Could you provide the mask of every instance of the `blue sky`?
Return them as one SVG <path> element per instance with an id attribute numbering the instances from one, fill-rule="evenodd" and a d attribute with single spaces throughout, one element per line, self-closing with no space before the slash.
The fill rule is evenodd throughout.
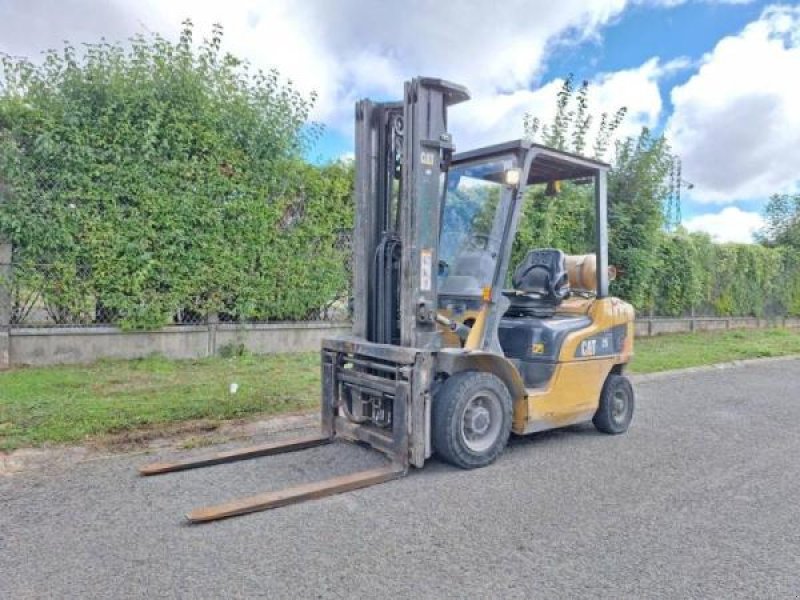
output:
<path id="1" fill-rule="evenodd" d="M 610 24 L 602 28 L 597 39 L 570 47 L 565 47 L 547 59 L 545 79 L 560 76 L 565 72 L 574 71 L 579 78 L 590 78 L 598 71 L 611 72 L 636 66 L 657 55 L 666 61 L 683 57 L 698 59 L 713 49 L 717 42 L 725 36 L 737 33 L 748 23 L 758 18 L 767 2 L 753 2 L 746 4 L 688 3 L 676 6 L 634 6 L 629 8 Z"/>
<path id="2" fill-rule="evenodd" d="M 741 4 L 723 4 L 698 2 L 669 7 L 635 6 L 627 10 L 614 22 L 603 28 L 596 39 L 575 45 L 565 45 L 548 58 L 542 80 L 561 77 L 566 73 L 574 73 L 577 79 L 591 79 L 596 72 L 611 72 L 634 67 L 657 55 L 664 61 L 686 58 L 693 62 L 699 61 L 705 54 L 711 52 L 721 39 L 738 33 L 749 23 L 756 20 L 770 2 L 753 2 Z M 661 78 L 661 93 L 665 108 L 656 129 L 662 131 L 673 108 L 669 92 L 674 86 L 684 84 L 697 69 L 687 68 Z M 683 218 L 690 221 L 703 214 L 714 214 L 715 208 L 709 210 L 708 204 L 694 201 L 691 195 L 684 193 L 682 204 Z M 739 198 L 725 204 L 749 212 L 758 212 L 763 208 L 764 198 Z"/>
<path id="3" fill-rule="evenodd" d="M 59 45 L 61 40 L 94 41 L 101 36 L 120 40 L 134 33 L 152 31 L 175 36 L 184 17 L 192 18 L 199 32 L 208 32 L 215 21 L 224 24 L 226 48 L 260 68 L 276 67 L 301 90 L 320 93 L 313 117 L 326 125 L 326 133 L 308 157 L 326 161 L 352 152 L 352 105 L 359 97 L 397 98 L 404 80 L 418 74 L 444 77 L 469 86 L 474 99 L 453 109 L 451 125 L 458 148 L 464 149 L 522 136 L 522 118 L 527 111 L 546 120 L 552 115 L 555 95 L 566 73 L 591 82 L 590 100 L 596 113 L 626 105 L 630 112 L 621 134 L 634 136 L 643 125 L 665 133 L 683 161 L 684 175 L 695 187 L 684 195 L 683 214 L 686 228 L 707 231 L 720 240 L 749 241 L 762 222 L 760 212 L 770 193 L 800 191 L 800 6 L 796 3 L 776 3 L 741 0 L 533 0 L 506 0 L 501 4 L 475 0 L 303 0 L 170 0 L 59 0 L 0 0 L 0 51 L 35 57 L 41 49 Z"/>

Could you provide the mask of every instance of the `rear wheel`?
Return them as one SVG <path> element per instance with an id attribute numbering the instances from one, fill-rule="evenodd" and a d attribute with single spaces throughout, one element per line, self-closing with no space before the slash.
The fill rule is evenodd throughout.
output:
<path id="1" fill-rule="evenodd" d="M 634 407 L 634 394 L 632 386 L 628 378 L 622 375 L 610 374 L 607 379 L 602 389 L 599 406 L 592 422 L 599 431 L 610 434 L 620 434 L 626 432 L 632 419 Z"/>
<path id="2" fill-rule="evenodd" d="M 434 449 L 445 461 L 462 468 L 475 468 L 487 465 L 494 461 L 506 446 L 511 430 L 512 402 L 507 386 L 494 374 L 468 371 L 453 376 L 446 380 L 435 397 L 432 414 L 432 434 Z"/>

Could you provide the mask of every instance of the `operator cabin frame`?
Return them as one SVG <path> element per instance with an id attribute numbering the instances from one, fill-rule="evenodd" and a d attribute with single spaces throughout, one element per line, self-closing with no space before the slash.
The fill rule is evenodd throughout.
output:
<path id="1" fill-rule="evenodd" d="M 442 177 L 448 177 L 448 172 L 473 163 L 480 163 L 494 159 L 508 161 L 508 167 L 501 175 L 516 178 L 516 182 L 508 185 L 511 195 L 499 252 L 499 256 L 489 288 L 487 319 L 479 340 L 466 346 L 473 350 L 491 350 L 491 333 L 502 316 L 499 312 L 513 244 L 517 232 L 526 186 L 573 180 L 590 181 L 594 182 L 594 216 L 596 268 L 597 280 L 594 292 L 597 299 L 608 297 L 609 287 L 608 267 L 607 180 L 608 164 L 522 140 L 521 139 L 454 154 L 442 170 Z M 356 211 L 360 216 L 355 233 L 354 251 L 365 263 L 370 249 L 379 245 L 375 238 L 377 229 L 391 230 L 392 211 L 384 210 L 376 214 L 374 198 L 357 188 L 367 186 L 381 189 L 381 194 L 389 194 L 388 184 L 373 172 L 373 178 L 370 182 L 357 181 L 356 198 Z M 392 343 L 391 335 L 384 324 L 370 322 L 374 317 L 366 305 L 372 298 L 385 292 L 380 282 L 368 282 L 370 269 L 355 269 L 354 294 L 353 336 L 369 338 L 378 330 L 383 338 L 378 343 Z M 377 156 L 357 152 L 357 156 L 365 155 L 373 163 Z M 441 309 L 441 291 L 436 289 L 437 303 Z M 376 221 L 381 221 L 382 227 L 376 227 Z M 442 197 L 442 213 L 446 201 Z"/>
<path id="2" fill-rule="evenodd" d="M 455 154 L 448 170 L 452 172 L 471 164 L 480 164 L 490 160 L 507 161 L 508 166 L 501 175 L 512 180 L 506 182 L 509 189 L 510 200 L 503 234 L 500 238 L 499 258 L 491 284 L 486 321 L 479 339 L 464 346 L 471 349 L 502 351 L 493 346 L 492 336 L 502 315 L 504 292 L 512 247 L 516 236 L 527 187 L 538 184 L 552 184 L 569 180 L 594 183 L 594 216 L 596 268 L 597 280 L 594 292 L 596 299 L 608 297 L 609 287 L 608 267 L 607 180 L 608 164 L 522 140 L 512 141 Z M 441 308 L 444 294 L 439 290 Z"/>
<path id="3" fill-rule="evenodd" d="M 464 294 L 451 294 L 446 283 L 438 291 L 440 313 L 454 321 L 469 321 L 473 329 L 461 345 L 455 333 L 445 331 L 443 337 L 445 346 L 437 352 L 437 366 L 441 371 L 453 373 L 471 369 L 493 372 L 502 378 L 514 400 L 513 432 L 523 434 L 586 421 L 591 418 L 597 406 L 596 389 L 589 381 L 600 374 L 586 369 L 585 361 L 595 361 L 593 367 L 605 372 L 602 377 L 613 371 L 621 372 L 620 358 L 626 362 L 632 354 L 631 341 L 634 334 L 629 325 L 623 334 L 625 343 L 619 356 L 583 356 L 578 344 L 588 339 L 602 338 L 605 332 L 632 318 L 627 305 L 609 296 L 607 205 L 607 164 L 522 140 L 517 140 L 455 154 L 449 167 L 448 177 L 470 166 L 504 162 L 506 167 L 493 178 L 506 177 L 508 201 L 495 270 L 490 284 L 472 294 L 472 306 L 459 316 L 453 314 L 451 301 L 459 302 Z M 593 288 L 566 300 L 556 309 L 559 317 L 571 315 L 589 317 L 591 323 L 567 335 L 554 359 L 553 371 L 543 386 L 527 386 L 513 360 L 506 357 L 498 341 L 498 328 L 513 290 L 505 289 L 510 263 L 511 251 L 517 231 L 527 186 L 572 180 L 594 185 L 594 250 L 596 257 L 596 278 Z"/>

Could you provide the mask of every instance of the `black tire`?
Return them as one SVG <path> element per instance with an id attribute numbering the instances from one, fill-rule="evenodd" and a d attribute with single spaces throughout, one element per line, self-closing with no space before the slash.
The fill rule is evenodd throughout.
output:
<path id="1" fill-rule="evenodd" d="M 610 374 L 606 380 L 602 390 L 598 409 L 593 418 L 593 423 L 599 431 L 609 434 L 620 434 L 626 432 L 633 417 L 634 405 L 634 391 L 628 378 L 622 375 Z"/>
<path id="2" fill-rule="evenodd" d="M 452 376 L 445 381 L 435 396 L 432 411 L 432 440 L 435 451 L 444 460 L 456 466 L 467 469 L 483 467 L 493 462 L 503 451 L 510 435 L 512 415 L 512 402 L 509 391 L 503 381 L 493 374 L 474 371 L 466 371 Z"/>

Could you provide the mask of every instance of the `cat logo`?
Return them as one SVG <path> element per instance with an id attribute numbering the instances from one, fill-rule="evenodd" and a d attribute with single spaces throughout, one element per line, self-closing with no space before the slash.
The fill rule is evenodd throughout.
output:
<path id="1" fill-rule="evenodd" d="M 596 347 L 597 339 L 589 339 L 581 342 L 580 347 L 580 356 L 595 356 L 596 352 Z"/>
<path id="2" fill-rule="evenodd" d="M 423 151 L 420 155 L 420 161 L 422 165 L 427 166 L 434 166 L 436 159 L 437 155 L 433 152 L 427 152 Z"/>
<path id="3" fill-rule="evenodd" d="M 532 352 L 535 354 L 544 354 L 545 350 L 545 346 L 544 343 L 534 343 L 532 346 Z"/>

